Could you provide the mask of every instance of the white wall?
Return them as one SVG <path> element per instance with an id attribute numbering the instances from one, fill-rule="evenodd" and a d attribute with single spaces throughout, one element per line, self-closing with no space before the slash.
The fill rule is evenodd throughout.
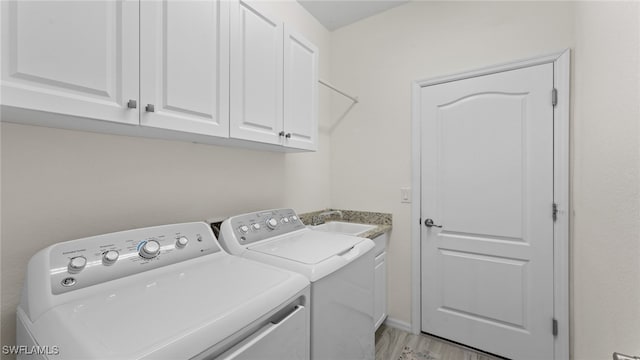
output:
<path id="1" fill-rule="evenodd" d="M 400 186 L 410 186 L 411 164 L 410 133 L 411 81 L 469 70 L 476 68 L 549 53 L 573 46 L 573 5 L 564 3 L 480 2 L 412 2 L 339 30 L 332 33 L 332 79 L 335 84 L 359 96 L 360 101 L 335 129 L 331 136 L 332 152 L 332 207 L 393 212 L 393 226 L 387 258 L 389 279 L 389 317 L 406 323 L 410 323 L 410 204 L 400 204 Z M 334 114 L 343 110 L 348 104 L 334 102 Z"/>
<path id="2" fill-rule="evenodd" d="M 177 222 L 201 220 L 268 208 L 290 206 L 301 212 L 330 207 L 329 167 L 330 143 L 326 132 L 320 132 L 319 152 L 315 153 L 287 154 L 255 151 L 188 143 L 79 132 L 1 123 L 2 197 L 2 322 L 2 344 L 13 344 L 15 340 L 15 314 L 27 262 L 36 251 L 56 242 L 125 229 Z M 263 4 L 318 46 L 320 50 L 320 77 L 329 78 L 330 34 L 295 1 Z M 320 89 L 320 123 L 326 122 L 329 115 L 329 92 Z"/>
<path id="3" fill-rule="evenodd" d="M 614 351 L 640 356 L 640 105 L 640 2 L 599 3 L 584 2 L 576 5 L 576 24 L 575 79 L 573 191 L 575 219 L 572 248 L 573 258 L 573 330 L 575 359 L 609 359 Z"/>
<path id="4" fill-rule="evenodd" d="M 572 274 L 572 351 L 574 359 L 607 359 L 615 351 L 640 354 L 640 203 L 640 91 L 639 87 L 640 33 L 638 3 L 522 2 L 413 2 L 336 31 L 332 35 L 332 82 L 359 97 L 360 101 L 336 127 L 332 134 L 331 181 L 332 207 L 392 212 L 394 223 L 387 260 L 389 264 L 389 316 L 402 322 L 410 322 L 410 206 L 399 202 L 399 187 L 410 185 L 410 81 L 444 75 L 553 52 L 568 47 L 574 48 L 572 127 L 572 193 L 574 213 L 571 250 Z M 333 119 L 347 108 L 348 102 L 333 98 Z"/>

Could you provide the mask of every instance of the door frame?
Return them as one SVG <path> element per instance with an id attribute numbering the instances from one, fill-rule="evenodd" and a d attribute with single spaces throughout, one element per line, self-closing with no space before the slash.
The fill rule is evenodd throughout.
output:
<path id="1" fill-rule="evenodd" d="M 553 84 L 557 92 L 557 105 L 553 108 L 554 124 L 554 202 L 558 207 L 557 219 L 554 223 L 554 317 L 558 323 L 558 332 L 554 342 L 554 359 L 569 359 L 570 350 L 569 335 L 570 331 L 569 314 L 570 291 L 569 276 L 570 255 L 569 250 L 569 236 L 571 208 L 570 199 L 570 155 L 569 151 L 570 141 L 570 48 L 547 55 L 507 63 L 456 74 L 414 81 L 412 83 L 412 148 L 412 181 L 411 234 L 411 330 L 415 335 L 421 332 L 421 281 L 420 277 L 421 257 L 421 123 L 421 91 L 423 87 L 543 64 L 553 63 Z"/>

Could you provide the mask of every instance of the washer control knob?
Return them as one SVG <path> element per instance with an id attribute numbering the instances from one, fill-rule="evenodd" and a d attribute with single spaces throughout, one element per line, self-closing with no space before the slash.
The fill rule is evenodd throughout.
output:
<path id="1" fill-rule="evenodd" d="M 252 226 L 255 231 L 260 230 L 261 227 L 259 223 L 254 223 Z"/>
<path id="2" fill-rule="evenodd" d="M 177 239 L 175 244 L 176 248 L 183 248 L 187 245 L 189 241 L 187 237 L 183 236 L 182 236 L 178 238 Z"/>
<path id="3" fill-rule="evenodd" d="M 104 265 L 110 265 L 114 264 L 117 260 L 119 256 L 119 252 L 115 250 L 108 250 L 103 254 L 102 261 Z"/>
<path id="4" fill-rule="evenodd" d="M 271 218 L 266 221 L 267 227 L 273 230 L 277 227 L 278 223 L 277 219 Z"/>
<path id="5" fill-rule="evenodd" d="M 289 223 L 289 218 L 285 217 L 284 216 L 281 220 L 282 223 L 285 224 Z"/>
<path id="6" fill-rule="evenodd" d="M 160 250 L 160 245 L 157 241 L 153 240 L 148 240 L 150 241 L 146 241 L 144 245 L 140 248 L 139 253 L 140 256 L 147 259 L 151 259 L 155 257 L 159 254 Z"/>
<path id="7" fill-rule="evenodd" d="M 77 273 L 84 269 L 85 265 L 86 267 L 87 259 L 83 256 L 76 256 L 78 257 L 73 257 L 70 261 L 68 265 L 68 271 L 71 273 Z"/>
<path id="8" fill-rule="evenodd" d="M 297 222 L 298 218 L 296 215 L 292 215 L 291 218 L 291 220 L 295 222 L 296 220 Z"/>
<path id="9" fill-rule="evenodd" d="M 246 225 L 241 225 L 243 226 L 239 226 L 241 227 L 239 228 L 241 232 L 245 234 L 249 232 L 249 227 Z"/>

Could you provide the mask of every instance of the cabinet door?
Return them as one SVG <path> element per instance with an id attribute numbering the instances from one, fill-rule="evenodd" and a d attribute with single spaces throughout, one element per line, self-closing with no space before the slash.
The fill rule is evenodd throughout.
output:
<path id="1" fill-rule="evenodd" d="M 201 1 L 141 1 L 141 114 L 140 125 L 200 134 L 228 137 L 228 10 L 228 1 L 213 0 Z M 153 109 L 147 107 L 150 103 Z"/>
<path id="2" fill-rule="evenodd" d="M 292 31 L 285 25 L 284 50 L 284 119 L 285 145 L 290 147 L 309 150 L 317 150 L 317 143 L 318 125 L 317 120 L 318 104 L 318 48 L 298 34 Z"/>
<path id="3" fill-rule="evenodd" d="M 386 265 L 386 252 L 383 252 L 375 258 L 374 283 L 374 312 L 375 330 L 383 323 L 387 316 L 387 306 L 386 302 L 387 290 Z"/>
<path id="4" fill-rule="evenodd" d="M 127 107 L 129 100 L 138 100 L 139 64 L 138 48 L 139 42 L 138 22 L 139 6 L 138 1 L 2 1 L 2 105 L 110 121 L 138 124 L 138 109 Z"/>
<path id="5" fill-rule="evenodd" d="M 280 136 L 282 129 L 283 60 L 283 27 L 282 22 L 266 14 L 258 9 L 256 3 L 249 3 L 244 1 L 232 2 L 231 17 L 231 84 L 231 125 L 230 137 L 273 144 L 281 144 L 284 136 Z"/>

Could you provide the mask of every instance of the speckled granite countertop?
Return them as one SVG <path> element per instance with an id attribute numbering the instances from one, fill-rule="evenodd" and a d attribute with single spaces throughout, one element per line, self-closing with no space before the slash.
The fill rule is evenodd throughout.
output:
<path id="1" fill-rule="evenodd" d="M 318 211 L 300 214 L 299 215 L 302 222 L 306 225 L 311 225 L 313 217 L 318 215 L 323 212 L 332 211 L 339 211 L 343 214 L 342 218 L 337 214 L 326 217 L 324 222 L 340 221 L 364 224 L 378 225 L 377 227 L 358 236 L 372 239 L 389 231 L 392 229 L 392 215 L 387 213 L 359 211 L 335 209 L 325 209 Z"/>

